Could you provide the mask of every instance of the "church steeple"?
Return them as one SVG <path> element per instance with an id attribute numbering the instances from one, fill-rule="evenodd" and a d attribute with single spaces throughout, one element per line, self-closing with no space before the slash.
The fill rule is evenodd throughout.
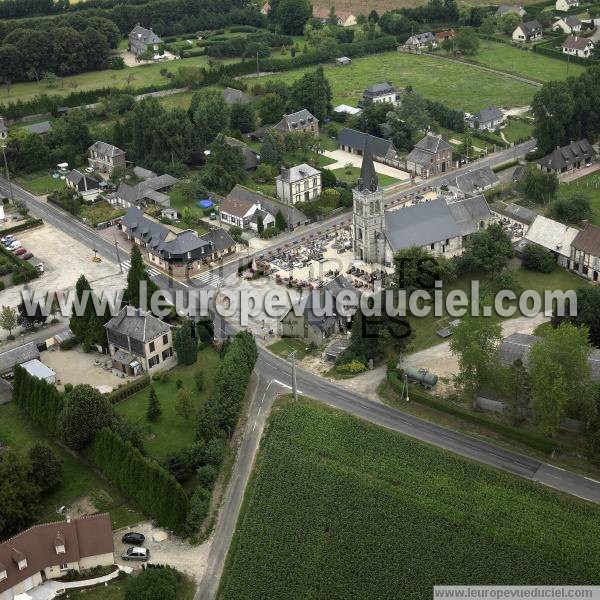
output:
<path id="1" fill-rule="evenodd" d="M 360 177 L 358 183 L 358 190 L 362 191 L 366 190 L 374 192 L 378 190 L 378 178 L 374 166 L 371 145 L 371 136 L 367 133 L 363 154 Z"/>

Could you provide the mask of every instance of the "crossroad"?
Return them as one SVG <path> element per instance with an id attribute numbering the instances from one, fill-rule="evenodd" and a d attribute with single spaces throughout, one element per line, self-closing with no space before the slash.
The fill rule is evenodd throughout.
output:
<path id="1" fill-rule="evenodd" d="M 190 279 L 205 285 L 217 288 L 223 283 L 223 279 L 218 273 L 214 272 L 206 272 L 194 276 Z"/>
<path id="2" fill-rule="evenodd" d="M 147 266 L 145 266 L 145 269 L 148 274 L 152 277 L 156 277 L 163 274 L 158 270 Z M 121 265 L 124 271 L 128 271 L 131 267 L 131 263 L 130 259 L 129 259 L 121 261 Z"/>

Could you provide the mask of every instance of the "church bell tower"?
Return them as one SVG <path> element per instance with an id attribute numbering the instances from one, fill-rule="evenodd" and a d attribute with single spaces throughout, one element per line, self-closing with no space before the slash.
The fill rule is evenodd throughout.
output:
<path id="1" fill-rule="evenodd" d="M 357 187 L 353 191 L 353 240 L 354 258 L 369 263 L 378 263 L 383 264 L 385 252 L 384 235 L 384 211 L 383 192 L 378 184 L 378 178 L 374 167 L 369 135 L 367 135 L 363 156 L 360 176 Z"/>

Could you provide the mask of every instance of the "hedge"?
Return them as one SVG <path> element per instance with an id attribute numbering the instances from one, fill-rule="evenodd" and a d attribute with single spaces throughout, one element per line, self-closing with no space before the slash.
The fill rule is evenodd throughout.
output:
<path id="1" fill-rule="evenodd" d="M 150 382 L 150 377 L 146 375 L 141 378 L 128 383 L 114 390 L 107 395 L 112 404 L 116 404 L 149 386 Z"/>
<path id="2" fill-rule="evenodd" d="M 498 422 L 480 414 L 468 411 L 450 403 L 439 400 L 412 385 L 410 392 L 410 399 L 434 409 L 459 418 L 465 421 L 479 425 L 536 450 L 549 454 L 554 450 L 562 447 L 559 443 L 538 434 L 520 429 L 509 425 Z M 392 388 L 400 394 L 403 385 L 397 372 L 388 372 L 387 379 Z"/>
<path id="3" fill-rule="evenodd" d="M 130 442 L 124 440 L 109 428 L 103 428 L 96 435 L 94 441 L 86 451 L 86 455 L 102 472 L 109 479 L 126 494 L 136 501 L 148 515 L 157 521 L 159 525 L 179 532 L 183 531 L 188 509 L 189 502 L 185 491 L 172 475 L 156 462 L 143 456 Z"/>
<path id="4" fill-rule="evenodd" d="M 19 407 L 26 412 L 34 422 L 54 434 L 58 434 L 58 417 L 63 408 L 64 398 L 54 385 L 30 375 L 25 369 L 17 365 L 14 370 L 14 374 L 12 398 Z"/>
<path id="5" fill-rule="evenodd" d="M 30 218 L 25 221 L 20 223 L 17 225 L 2 230 L 2 236 L 6 236 L 12 234 L 34 227 L 38 226 L 43 225 L 43 220 L 41 219 Z"/>
<path id="6" fill-rule="evenodd" d="M 23 260 L 5 248 L 0 245 L 0 254 L 6 256 L 10 262 L 11 262 L 17 267 L 18 271 L 14 272 L 13 277 L 17 274 L 17 283 L 23 283 L 35 279 L 39 277 L 39 273 L 35 267 L 28 262 Z"/>

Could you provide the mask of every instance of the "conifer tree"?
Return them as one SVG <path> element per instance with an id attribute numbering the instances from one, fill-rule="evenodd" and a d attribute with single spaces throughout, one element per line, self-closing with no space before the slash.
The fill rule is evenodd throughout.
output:
<path id="1" fill-rule="evenodd" d="M 146 419 L 152 422 L 156 422 L 162 413 L 162 411 L 158 397 L 155 390 L 153 386 L 151 386 L 149 395 L 148 404 L 146 415 Z"/>

